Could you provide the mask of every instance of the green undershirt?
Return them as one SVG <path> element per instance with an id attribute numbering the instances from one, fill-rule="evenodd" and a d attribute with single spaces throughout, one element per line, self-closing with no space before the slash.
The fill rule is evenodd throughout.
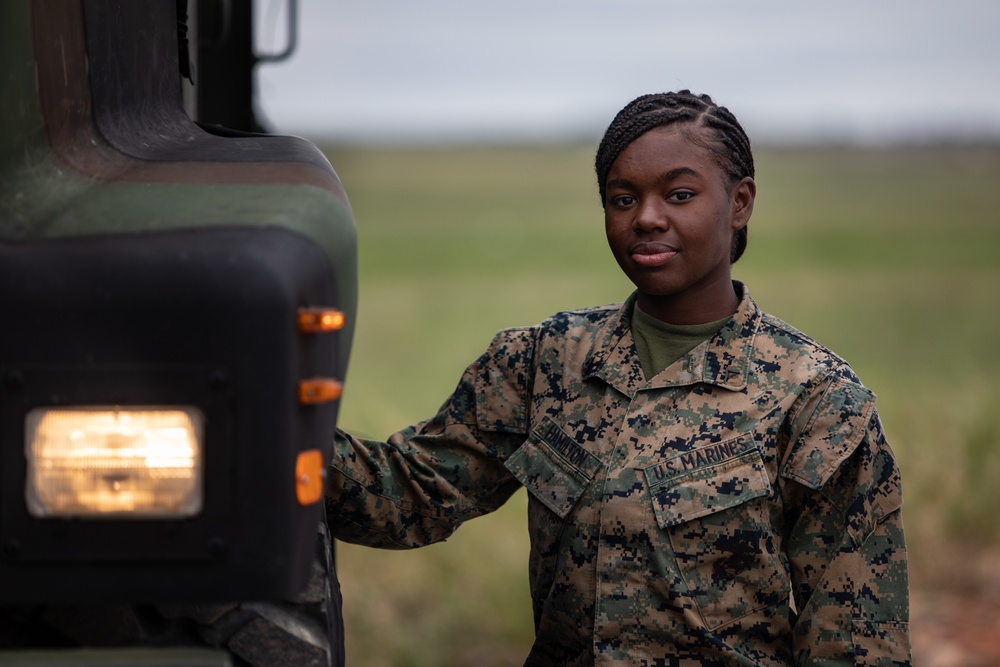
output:
<path id="1" fill-rule="evenodd" d="M 642 370 L 647 380 L 652 378 L 719 331 L 730 318 L 702 324 L 686 325 L 676 325 L 663 322 L 642 311 L 635 305 L 632 317 L 632 330 Z"/>

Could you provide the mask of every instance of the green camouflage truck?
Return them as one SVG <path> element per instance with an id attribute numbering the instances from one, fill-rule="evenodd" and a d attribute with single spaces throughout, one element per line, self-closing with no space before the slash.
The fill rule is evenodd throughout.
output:
<path id="1" fill-rule="evenodd" d="M 352 213 L 340 181 L 324 155 L 308 141 L 261 132 L 253 116 L 252 6 L 247 0 L 6 0 L 0 4 L 0 596 L 0 663 L 40 665 L 338 665 L 344 662 L 339 597 L 323 515 L 323 484 L 356 314 L 356 241 Z"/>

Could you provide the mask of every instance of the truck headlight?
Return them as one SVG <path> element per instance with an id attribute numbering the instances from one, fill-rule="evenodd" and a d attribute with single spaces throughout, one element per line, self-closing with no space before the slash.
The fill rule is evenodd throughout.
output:
<path id="1" fill-rule="evenodd" d="M 27 460 L 26 501 L 29 514 L 37 518 L 73 517 L 110 518 L 182 518 L 197 515 L 203 507 L 202 477 L 204 417 L 198 408 L 169 406 L 129 407 L 107 406 L 83 406 L 68 408 L 36 408 L 28 413 L 25 424 L 25 451 Z"/>

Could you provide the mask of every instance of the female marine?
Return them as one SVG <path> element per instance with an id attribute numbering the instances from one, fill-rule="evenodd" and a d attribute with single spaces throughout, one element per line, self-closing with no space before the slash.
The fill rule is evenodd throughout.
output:
<path id="1" fill-rule="evenodd" d="M 636 289 L 623 303 L 557 314 L 537 326 L 500 331 L 435 416 L 377 443 L 338 433 L 327 486 L 330 531 L 339 539 L 386 548 L 411 548 L 445 539 L 464 521 L 497 509 L 522 485 L 529 495 L 530 577 L 536 637 L 527 665 L 768 665 L 909 665 L 907 575 L 898 466 L 883 434 L 873 396 L 844 361 L 799 331 L 758 309 L 744 284 L 732 281 L 731 266 L 744 252 L 756 191 L 750 141 L 732 114 L 706 96 L 683 92 L 641 96 L 617 114 L 598 148 L 596 168 L 608 242 L 615 258 Z"/>

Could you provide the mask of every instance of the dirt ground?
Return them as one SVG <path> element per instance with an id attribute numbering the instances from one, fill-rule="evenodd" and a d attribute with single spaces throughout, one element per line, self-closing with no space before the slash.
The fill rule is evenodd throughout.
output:
<path id="1" fill-rule="evenodd" d="M 911 638 L 913 653 L 913 667 L 1000 667 L 1000 601 L 971 592 L 965 594 L 953 593 L 923 593 L 914 592 L 911 596 Z"/>

